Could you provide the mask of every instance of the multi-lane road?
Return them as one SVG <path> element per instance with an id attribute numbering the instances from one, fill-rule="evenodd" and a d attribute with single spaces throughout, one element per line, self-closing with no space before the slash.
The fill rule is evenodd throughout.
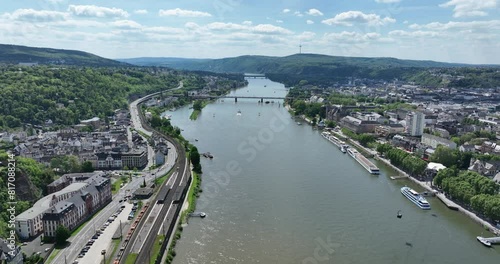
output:
<path id="1" fill-rule="evenodd" d="M 105 224 L 109 217 L 115 213 L 123 204 L 119 202 L 127 195 L 132 193 L 139 188 L 144 181 L 149 182 L 168 173 L 175 165 L 178 156 L 183 158 L 179 160 L 185 161 L 185 157 L 184 148 L 180 148 L 182 152 L 179 156 L 177 151 L 180 147 L 168 141 L 169 152 L 164 165 L 154 170 L 141 172 L 142 177 L 133 177 L 131 182 L 130 182 L 120 189 L 118 193 L 114 195 L 113 200 L 96 215 L 80 230 L 78 234 L 69 238 L 68 241 L 70 245 L 65 248 L 60 250 L 50 263 L 71 263 L 78 258 L 80 252 L 96 232 L 96 230 L 101 228 Z M 141 123 L 137 106 L 141 102 L 151 97 L 152 95 L 147 96 L 135 101 L 130 104 L 131 119 L 133 123 L 134 128 L 150 136 L 152 133 L 144 128 Z M 176 89 L 182 88 L 182 81 L 179 86 Z M 185 172 L 184 168 L 181 172 Z"/>
<path id="2" fill-rule="evenodd" d="M 165 184 L 161 186 L 157 195 L 152 199 L 151 204 L 132 236 L 125 249 L 121 262 L 124 263 L 130 253 L 138 254 L 135 263 L 149 263 L 151 256 L 150 248 L 152 248 L 157 236 L 173 225 L 175 222 L 175 212 L 178 205 L 176 204 L 180 198 L 179 194 L 187 187 L 187 180 L 190 176 L 190 172 L 189 163 L 186 158 L 184 146 L 180 145 L 177 141 L 167 136 L 161 135 L 167 140 L 169 144 L 174 144 L 173 148 L 177 151 L 177 159 L 175 164 L 176 168 L 170 179 Z M 135 129 L 147 135 L 152 135 L 153 129 L 148 125 L 142 121 L 142 117 L 139 111 L 140 104 L 155 95 L 155 94 L 134 101 L 131 105 L 130 110 L 132 122 Z M 182 88 L 182 83 L 176 88 L 177 89 Z"/>

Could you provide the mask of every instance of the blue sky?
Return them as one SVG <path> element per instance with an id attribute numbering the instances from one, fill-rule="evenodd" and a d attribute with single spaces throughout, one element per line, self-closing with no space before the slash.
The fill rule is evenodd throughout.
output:
<path id="1" fill-rule="evenodd" d="M 265 55 L 284 56 L 297 53 L 302 44 L 302 52 L 344 56 L 384 57 L 455 62 L 500 64 L 500 0 L 332 0 L 328 1 L 310 0 L 211 0 L 205 1 L 183 0 L 100 1 L 92 0 L 25 0 L 21 1 L 4 1 L 0 7 L 0 43 L 82 50 L 108 58 L 161 57 L 219 58 L 246 55 Z"/>

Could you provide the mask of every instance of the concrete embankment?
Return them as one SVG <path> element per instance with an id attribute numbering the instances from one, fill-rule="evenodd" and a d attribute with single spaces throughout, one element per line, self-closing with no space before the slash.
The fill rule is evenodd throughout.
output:
<path id="1" fill-rule="evenodd" d="M 453 210 L 457 210 L 464 214 L 483 226 L 496 235 L 500 235 L 500 229 L 497 228 L 490 223 L 482 219 L 475 214 L 471 212 L 449 199 L 442 193 L 436 194 L 437 198 L 445 204 L 449 208 Z M 362 146 L 357 142 L 351 139 L 350 138 L 349 142 L 358 148 L 364 151 L 364 152 L 372 154 L 374 158 L 381 161 L 395 170 L 402 176 L 404 176 L 415 183 L 419 185 L 423 188 L 432 193 L 436 192 L 430 185 L 430 183 L 422 182 L 410 176 L 405 172 L 390 163 L 390 161 L 379 156 L 376 151 L 366 148 Z"/>
<path id="2" fill-rule="evenodd" d="M 493 234 L 500 235 L 500 230 L 492 225 L 492 224 L 482 219 L 475 214 L 462 207 L 446 197 L 443 193 L 436 194 L 437 198 L 441 200 L 447 207 L 453 210 L 457 210 L 483 226 L 493 233 Z M 389 160 L 382 158 L 377 155 L 376 154 L 374 158 L 383 162 L 397 171 L 402 175 L 406 177 L 423 188 L 430 192 L 436 192 L 431 187 L 429 183 L 421 182 L 414 178 L 409 176 L 408 174 L 391 164 Z"/>

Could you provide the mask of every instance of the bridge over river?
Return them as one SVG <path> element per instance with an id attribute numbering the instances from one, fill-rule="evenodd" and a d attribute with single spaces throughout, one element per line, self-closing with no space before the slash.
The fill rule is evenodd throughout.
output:
<path id="1" fill-rule="evenodd" d="M 244 96 L 224 95 L 220 96 L 202 95 L 191 95 L 190 97 L 198 99 L 219 99 L 226 98 L 230 99 L 234 98 L 235 102 L 239 101 L 238 100 L 238 98 L 243 99 L 259 99 L 262 104 L 264 101 L 264 99 L 269 100 L 281 100 L 285 99 L 285 97 L 267 96 Z"/>

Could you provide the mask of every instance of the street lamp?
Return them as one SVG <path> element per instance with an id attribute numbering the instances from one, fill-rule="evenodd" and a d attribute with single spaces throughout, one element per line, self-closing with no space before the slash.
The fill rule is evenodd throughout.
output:
<path id="1" fill-rule="evenodd" d="M 104 248 L 101 252 L 101 255 L 103 255 L 104 262 L 102 263 L 106 264 L 105 253 L 106 255 L 106 251 Z"/>

